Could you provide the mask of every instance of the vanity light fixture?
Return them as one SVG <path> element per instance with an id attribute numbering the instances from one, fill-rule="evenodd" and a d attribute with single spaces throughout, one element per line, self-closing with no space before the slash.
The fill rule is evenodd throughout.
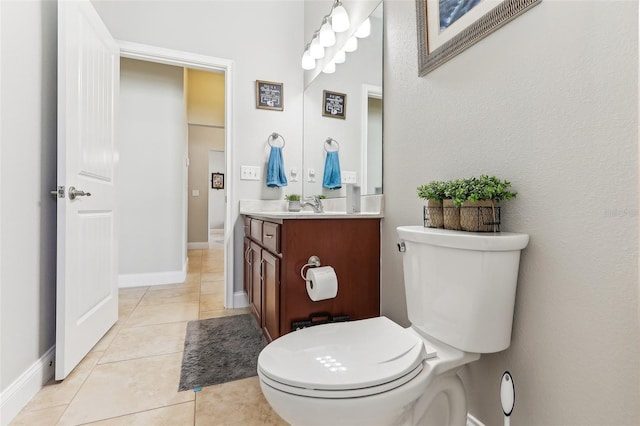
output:
<path id="1" fill-rule="evenodd" d="M 359 27 L 355 33 L 354 34 L 355 37 L 360 38 L 365 38 L 369 36 L 371 32 L 371 23 L 369 18 L 367 18 Z"/>
<path id="2" fill-rule="evenodd" d="M 324 51 L 324 47 L 320 44 L 319 39 L 318 32 L 316 31 L 312 40 L 310 44 L 309 50 L 310 56 L 314 59 L 319 59 L 323 58 L 325 53 Z"/>
<path id="3" fill-rule="evenodd" d="M 353 52 L 357 50 L 358 44 L 358 40 L 356 37 L 352 36 L 347 41 L 344 46 L 344 51 L 347 52 Z"/>
<path id="4" fill-rule="evenodd" d="M 332 62 L 327 63 L 323 69 L 322 72 L 327 74 L 331 74 L 335 72 L 336 70 L 336 65 L 334 61 L 330 61 Z"/>
<path id="5" fill-rule="evenodd" d="M 340 0 L 335 0 L 330 17 L 331 15 L 331 24 L 333 31 L 340 33 L 345 31 L 349 29 L 350 25 L 349 17 L 347 13 Z"/>
<path id="6" fill-rule="evenodd" d="M 330 47 L 335 45 L 336 41 L 336 33 L 343 32 L 350 28 L 350 20 L 347 12 L 340 0 L 334 0 L 330 13 L 323 18 L 320 29 L 315 31 L 310 42 L 307 46 L 301 58 L 301 67 L 306 70 L 311 70 L 315 68 L 317 60 L 324 58 L 325 54 L 325 47 Z M 357 39 L 352 36 L 342 50 L 337 53 L 335 58 L 323 68 L 322 72 L 331 73 L 335 72 L 335 63 L 343 63 L 346 59 L 345 52 L 354 52 L 357 48 Z M 370 32 L 370 23 L 368 32 Z"/>
<path id="7" fill-rule="evenodd" d="M 319 36 L 319 40 L 320 44 L 324 47 L 331 47 L 336 43 L 336 39 L 335 34 L 329 22 L 329 16 L 324 16 L 323 23 L 320 29 Z"/>
<path id="8" fill-rule="evenodd" d="M 316 65 L 316 61 L 310 54 L 310 48 L 308 44 L 302 56 L 301 65 L 303 69 L 308 70 L 314 69 Z"/>

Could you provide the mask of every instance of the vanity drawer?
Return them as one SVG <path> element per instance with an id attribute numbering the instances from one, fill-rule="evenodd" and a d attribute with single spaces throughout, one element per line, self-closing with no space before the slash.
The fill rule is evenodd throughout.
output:
<path id="1" fill-rule="evenodd" d="M 279 254 L 280 252 L 280 225 L 275 223 L 267 222 L 263 222 L 262 233 L 262 243 L 264 247 L 273 252 Z"/>
<path id="2" fill-rule="evenodd" d="M 263 221 L 261 220 L 255 219 L 251 219 L 250 226 L 250 235 L 253 240 L 260 242 L 262 242 L 263 225 Z"/>

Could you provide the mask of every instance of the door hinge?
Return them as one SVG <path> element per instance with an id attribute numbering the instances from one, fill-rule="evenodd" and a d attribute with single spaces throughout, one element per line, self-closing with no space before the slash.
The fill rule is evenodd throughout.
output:
<path id="1" fill-rule="evenodd" d="M 58 186 L 56 190 L 55 190 L 50 191 L 50 193 L 53 197 L 58 198 L 64 198 L 65 196 L 65 187 L 63 186 Z"/>

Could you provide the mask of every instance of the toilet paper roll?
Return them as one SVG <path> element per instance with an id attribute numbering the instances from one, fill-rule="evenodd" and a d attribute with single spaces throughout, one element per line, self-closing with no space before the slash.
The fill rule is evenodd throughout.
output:
<path id="1" fill-rule="evenodd" d="M 338 289 L 337 275 L 331 266 L 324 266 L 322 267 L 311 268 L 307 271 L 306 278 L 306 286 L 307 292 L 312 301 L 316 301 L 328 299 L 336 297 Z"/>

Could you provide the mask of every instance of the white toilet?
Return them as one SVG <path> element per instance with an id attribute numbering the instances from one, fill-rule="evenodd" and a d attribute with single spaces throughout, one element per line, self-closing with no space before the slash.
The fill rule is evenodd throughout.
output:
<path id="1" fill-rule="evenodd" d="M 479 359 L 481 353 L 491 353 L 506 349 L 510 343 L 520 252 L 528 243 L 529 235 L 510 233 L 473 233 L 411 226 L 397 228 L 400 241 L 398 245 L 403 254 L 404 277 L 408 317 L 412 325 L 406 329 L 384 317 L 315 326 L 287 334 L 271 342 L 261 353 L 258 360 L 258 373 L 262 390 L 268 402 L 281 417 L 292 425 L 465 425 L 467 414 L 465 391 L 456 371 L 461 366 Z"/>

